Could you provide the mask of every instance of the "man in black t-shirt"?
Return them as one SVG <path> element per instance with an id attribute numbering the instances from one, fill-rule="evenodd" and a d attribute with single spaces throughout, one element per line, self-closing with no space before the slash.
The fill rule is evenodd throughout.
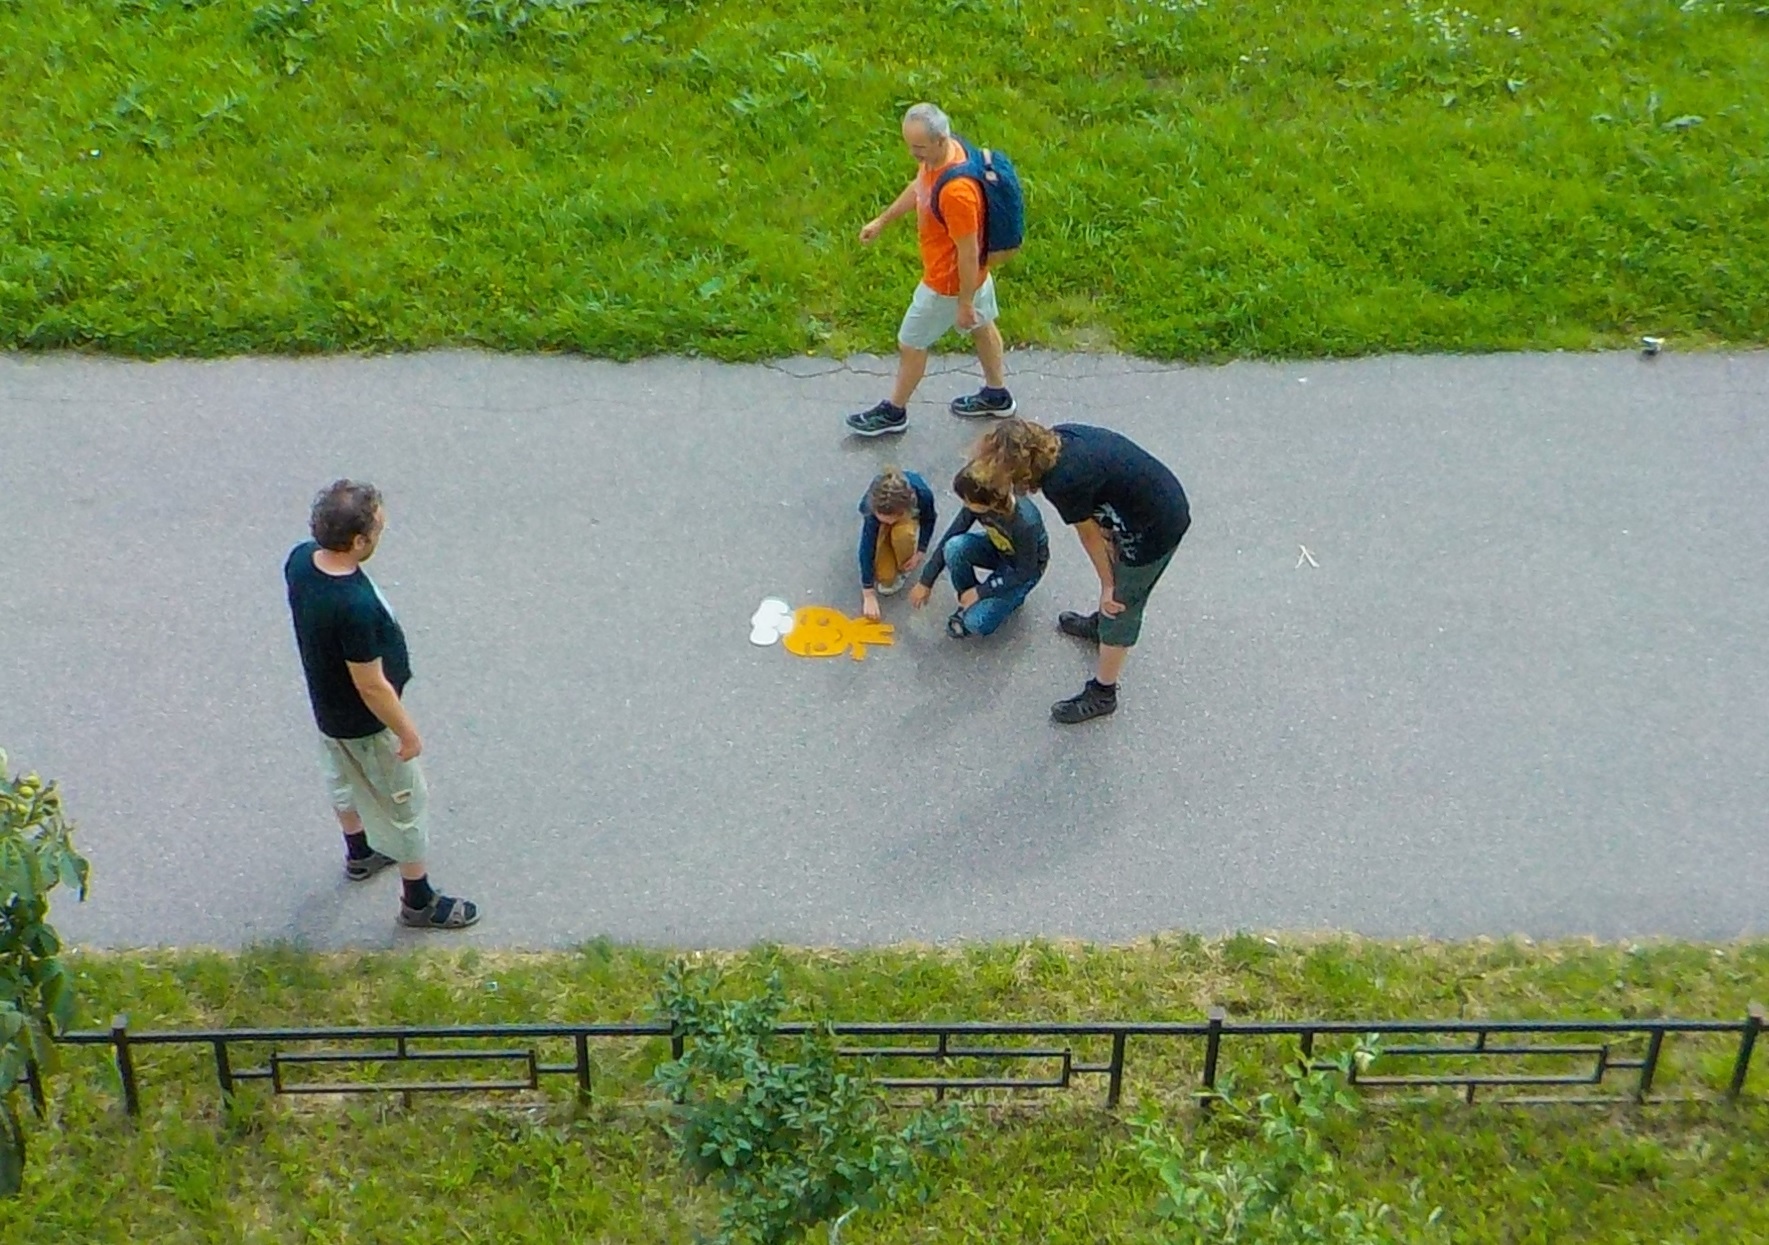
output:
<path id="1" fill-rule="evenodd" d="M 317 496 L 311 511 L 312 540 L 296 546 L 283 567 L 293 624 L 313 712 L 321 736 L 322 762 L 346 845 L 346 876 L 363 881 L 396 864 L 403 882 L 400 923 L 418 929 L 458 929 L 474 924 L 480 918 L 476 903 L 436 893 L 427 879 L 427 788 L 418 760 L 423 744 L 401 697 L 412 673 L 404 633 L 391 607 L 361 566 L 374 554 L 386 523 L 380 496 L 373 485 L 347 480 L 337 481 Z"/>
<path id="2" fill-rule="evenodd" d="M 1061 724 L 1075 724 L 1115 712 L 1118 678 L 1130 648 L 1138 641 L 1146 601 L 1190 526 L 1189 502 L 1174 472 L 1126 437 L 1106 429 L 1071 423 L 1050 428 L 1013 417 L 987 432 L 979 445 L 979 454 L 1005 472 L 1019 490 L 1040 491 L 1075 529 L 1099 576 L 1101 592 L 1097 611 L 1084 615 L 1066 611 L 1058 617 L 1062 631 L 1100 646 L 1096 674 L 1079 694 L 1052 705 L 1052 717 Z"/>

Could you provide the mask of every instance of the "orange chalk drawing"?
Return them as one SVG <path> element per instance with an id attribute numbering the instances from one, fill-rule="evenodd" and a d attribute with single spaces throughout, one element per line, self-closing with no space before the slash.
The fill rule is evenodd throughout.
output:
<path id="1" fill-rule="evenodd" d="M 835 609 L 819 606 L 804 606 L 794 611 L 792 628 L 780 641 L 789 652 L 804 657 L 834 657 L 846 652 L 855 660 L 864 660 L 867 645 L 886 646 L 894 645 L 894 629 L 890 624 L 863 619 L 851 619 Z"/>

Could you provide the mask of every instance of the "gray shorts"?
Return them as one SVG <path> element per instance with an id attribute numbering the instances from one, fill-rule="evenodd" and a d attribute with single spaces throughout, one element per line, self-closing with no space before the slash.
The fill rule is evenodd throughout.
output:
<path id="1" fill-rule="evenodd" d="M 321 736 L 322 765 L 335 811 L 342 813 L 356 812 L 361 819 L 370 847 L 400 862 L 424 861 L 428 854 L 427 819 L 427 786 L 418 760 L 402 761 L 397 757 L 398 740 L 389 729 L 372 736 L 342 740 Z"/>
<path id="2" fill-rule="evenodd" d="M 940 295 L 923 282 L 917 287 L 911 303 L 904 316 L 898 334 L 899 344 L 913 349 L 928 350 L 942 335 L 956 327 L 958 297 Z M 999 316 L 992 273 L 988 274 L 974 296 L 973 304 L 978 320 L 978 327 L 992 322 Z"/>

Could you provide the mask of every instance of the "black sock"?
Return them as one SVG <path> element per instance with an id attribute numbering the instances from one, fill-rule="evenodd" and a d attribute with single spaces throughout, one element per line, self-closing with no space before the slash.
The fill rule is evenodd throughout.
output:
<path id="1" fill-rule="evenodd" d="M 360 832 L 344 834 L 347 852 L 347 860 L 358 861 L 369 858 L 373 853 L 366 836 L 366 832 Z"/>
<path id="2" fill-rule="evenodd" d="M 402 879 L 405 905 L 409 908 L 416 909 L 427 908 L 435 898 L 435 893 L 430 884 L 426 875 L 416 879 Z"/>
<path id="3" fill-rule="evenodd" d="M 1089 687 L 1109 697 L 1115 698 L 1116 690 L 1116 684 L 1105 684 L 1101 683 L 1096 679 L 1089 679 Z"/>
<path id="4" fill-rule="evenodd" d="M 984 385 L 981 389 L 981 396 L 992 401 L 1006 400 L 1010 396 L 1007 387 L 997 387 Z"/>
<path id="5" fill-rule="evenodd" d="M 894 416 L 906 416 L 906 408 L 895 404 L 887 400 L 883 404 L 890 413 Z"/>

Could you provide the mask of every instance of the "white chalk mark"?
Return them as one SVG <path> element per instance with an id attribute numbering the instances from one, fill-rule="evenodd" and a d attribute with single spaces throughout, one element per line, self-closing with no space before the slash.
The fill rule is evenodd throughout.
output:
<path id="1" fill-rule="evenodd" d="M 774 645 L 792 630 L 794 624 L 793 613 L 787 603 L 776 598 L 768 598 L 763 600 L 751 620 L 752 628 L 750 635 L 751 643 L 760 646 Z"/>

